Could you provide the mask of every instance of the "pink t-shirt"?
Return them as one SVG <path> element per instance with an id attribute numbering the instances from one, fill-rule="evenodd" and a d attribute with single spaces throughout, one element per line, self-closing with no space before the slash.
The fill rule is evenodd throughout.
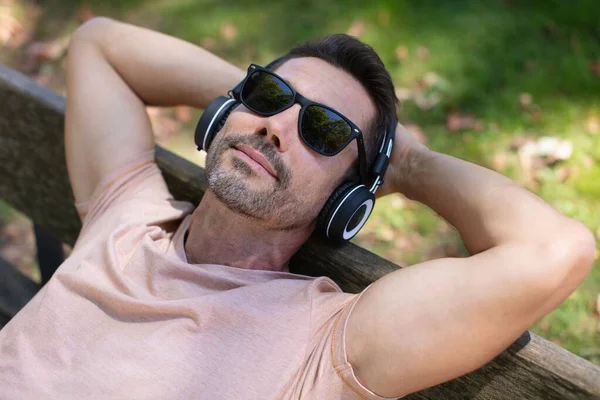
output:
<path id="1" fill-rule="evenodd" d="M 357 382 L 345 353 L 344 332 L 347 319 L 359 296 L 342 292 L 333 280 L 280 272 L 242 269 L 220 265 L 190 264 L 186 262 L 183 241 L 193 208 L 191 204 L 173 199 L 154 160 L 154 151 L 149 151 L 105 176 L 88 202 L 76 205 L 83 222 L 83 227 L 70 257 L 61 265 L 51 280 L 0 332 L 0 398 L 6 399 L 382 399 Z"/>

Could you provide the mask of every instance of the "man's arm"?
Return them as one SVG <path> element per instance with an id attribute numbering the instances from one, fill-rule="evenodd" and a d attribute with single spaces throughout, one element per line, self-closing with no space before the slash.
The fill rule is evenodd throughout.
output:
<path id="1" fill-rule="evenodd" d="M 65 130 L 65 145 L 68 170 L 76 202 L 87 201 L 102 177 L 113 168 L 130 160 L 140 153 L 154 148 L 154 140 L 149 119 L 144 105 L 168 106 L 184 104 L 199 108 L 205 108 L 211 100 L 233 88 L 244 76 L 243 71 L 201 48 L 181 40 L 156 32 L 103 18 L 95 18 L 82 26 L 73 34 L 68 53 L 67 96 Z"/>
<path id="2" fill-rule="evenodd" d="M 397 397 L 447 381 L 479 368 L 505 349 L 537 320 L 561 303 L 587 275 L 593 262 L 595 246 L 594 237 L 584 225 L 561 214 L 537 197 L 505 177 L 485 168 L 429 150 L 424 146 L 406 139 L 407 132 L 400 126 L 396 133 L 397 144 L 387 179 L 390 187 L 428 206 L 456 227 L 472 257 L 460 259 L 439 259 L 408 267 L 387 275 L 372 285 L 357 302 L 347 324 L 346 341 L 348 357 L 359 380 L 368 388 L 382 396 Z"/>

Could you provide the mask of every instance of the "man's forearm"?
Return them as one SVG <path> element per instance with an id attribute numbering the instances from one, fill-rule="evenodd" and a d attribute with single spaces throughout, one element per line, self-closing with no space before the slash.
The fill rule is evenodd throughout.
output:
<path id="1" fill-rule="evenodd" d="M 146 29 L 104 18 L 95 18 L 76 33 L 75 39 L 93 41 L 110 64 L 144 103 L 148 105 L 169 106 L 184 104 L 203 109 L 217 96 L 224 95 L 244 77 L 244 71 L 203 49 L 185 41 Z"/>
<path id="2" fill-rule="evenodd" d="M 444 154 L 433 152 L 423 147 L 417 147 L 407 158 L 404 170 L 397 173 L 398 179 L 396 183 L 399 190 L 409 198 L 423 203 L 438 213 L 457 229 L 471 255 L 502 244 L 512 242 L 526 243 L 543 241 L 563 232 L 566 226 L 579 225 L 573 220 L 568 219 L 532 193 L 505 177 L 493 171 Z"/>

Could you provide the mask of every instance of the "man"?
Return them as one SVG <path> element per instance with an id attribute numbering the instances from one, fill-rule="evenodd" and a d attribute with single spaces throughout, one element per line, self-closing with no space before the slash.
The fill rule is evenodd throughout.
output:
<path id="1" fill-rule="evenodd" d="M 396 398 L 454 378 L 478 368 L 509 346 L 523 331 L 565 299 L 587 275 L 594 259 L 595 239 L 582 224 L 564 216 L 505 177 L 484 168 L 426 149 L 398 125 L 391 162 L 380 193 L 399 192 L 432 208 L 457 228 L 472 257 L 429 261 L 388 274 L 357 295 L 345 294 L 329 278 L 314 278 L 288 273 L 288 261 L 314 230 L 316 217 L 335 187 L 357 173 L 358 145 L 354 140 L 332 157 L 314 151 L 298 127 L 300 103 L 266 117 L 240 105 L 231 113 L 208 151 L 207 168 L 210 186 L 198 208 L 172 198 L 153 159 L 154 140 L 144 105 L 168 106 L 182 104 L 202 108 L 244 79 L 244 72 L 200 48 L 171 37 L 99 17 L 76 31 L 69 49 L 65 138 L 68 169 L 83 228 L 71 255 L 34 299 L 0 333 L 0 385 L 4 398 L 269 399 L 369 399 Z M 336 36 L 340 50 L 322 41 L 321 53 L 288 58 L 273 69 L 304 97 L 324 105 L 353 122 L 363 133 L 371 160 L 381 119 L 393 118 L 394 95 L 386 106 L 376 94 L 393 90 L 387 74 L 369 80 L 370 73 L 381 68 L 379 60 L 363 68 L 364 76 L 351 75 L 353 52 L 344 54 L 350 66 L 337 66 L 331 62 L 344 49 L 355 49 L 357 61 L 373 60 L 374 54 L 352 38 Z"/>

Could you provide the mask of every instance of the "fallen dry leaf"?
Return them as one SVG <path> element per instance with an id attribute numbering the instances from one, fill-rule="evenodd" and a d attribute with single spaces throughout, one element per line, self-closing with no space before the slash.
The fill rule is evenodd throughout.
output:
<path id="1" fill-rule="evenodd" d="M 211 37 L 206 37 L 200 40 L 200 46 L 208 50 L 211 50 L 215 48 L 217 43 L 215 39 Z"/>
<path id="2" fill-rule="evenodd" d="M 532 98 L 531 94 L 527 93 L 521 93 L 519 97 L 519 101 L 521 105 L 524 109 L 527 109 L 532 103 Z"/>
<path id="3" fill-rule="evenodd" d="M 560 182 L 565 182 L 573 173 L 573 169 L 569 167 L 563 166 L 556 171 L 557 178 L 558 178 Z"/>
<path id="4" fill-rule="evenodd" d="M 423 75 L 423 80 L 427 86 L 428 87 L 432 86 L 440 82 L 440 76 L 434 72 L 429 72 L 425 73 L 424 77 Z"/>
<path id="5" fill-rule="evenodd" d="M 190 121 L 192 117 L 192 108 L 188 106 L 177 106 L 175 109 L 175 116 L 177 120 L 181 122 L 186 123 Z"/>
<path id="6" fill-rule="evenodd" d="M 490 162 L 491 165 L 495 171 L 499 172 L 503 172 L 506 168 L 507 158 L 507 154 L 504 152 L 497 152 L 499 153 L 494 154 Z"/>
<path id="7" fill-rule="evenodd" d="M 4 44 L 8 47 L 15 49 L 22 47 L 32 39 L 35 29 L 42 14 L 42 10 L 39 5 L 28 2 L 24 5 L 23 16 L 19 21 L 13 18 L 10 12 L 4 12 L 0 11 L 0 42 L 3 39 L 9 39 Z M 8 33 L 8 37 L 6 37 L 7 31 Z"/>
<path id="8" fill-rule="evenodd" d="M 77 17 L 77 18 L 80 24 L 82 24 L 91 19 L 95 17 L 95 14 L 92 8 L 89 4 L 84 3 L 79 6 L 76 13 Z"/>
<path id="9" fill-rule="evenodd" d="M 395 91 L 395 93 L 397 97 L 400 101 L 405 101 L 411 99 L 413 96 L 413 90 L 409 88 L 401 87 L 397 87 Z"/>
<path id="10" fill-rule="evenodd" d="M 68 35 L 46 42 L 34 42 L 26 49 L 27 60 L 28 66 L 32 68 L 37 68 L 41 64 L 45 62 L 52 62 L 57 60 L 64 55 L 68 46 L 70 39 L 70 35 Z"/>
<path id="11" fill-rule="evenodd" d="M 518 150 L 527 143 L 531 141 L 531 139 L 527 137 L 521 136 L 517 136 L 512 140 L 510 144 L 510 148 L 513 152 Z"/>
<path id="12" fill-rule="evenodd" d="M 221 28 L 221 36 L 226 40 L 230 40 L 234 39 L 237 35 L 237 30 L 234 25 L 230 22 L 226 22 Z"/>
<path id="13" fill-rule="evenodd" d="M 427 59 L 430 55 L 429 49 L 427 47 L 421 46 L 417 49 L 417 56 L 422 60 Z"/>
<path id="14" fill-rule="evenodd" d="M 441 101 L 441 95 L 434 93 L 426 94 L 421 92 L 417 92 L 414 97 L 415 104 L 422 110 L 428 110 L 432 108 L 436 105 Z"/>
<path id="15" fill-rule="evenodd" d="M 408 58 L 409 54 L 409 51 L 407 47 L 405 46 L 398 46 L 395 51 L 395 55 L 397 60 L 402 61 Z"/>
<path id="16" fill-rule="evenodd" d="M 600 77 L 600 60 L 596 60 L 598 61 L 592 63 L 591 65 L 591 69 L 596 75 L 596 76 Z"/>
<path id="17" fill-rule="evenodd" d="M 531 104 L 527 109 L 527 113 L 531 120 L 535 123 L 539 122 L 541 118 L 541 110 L 539 106 L 535 104 Z"/>
<path id="18" fill-rule="evenodd" d="M 359 37 L 365 33 L 366 27 L 364 21 L 360 20 L 355 20 L 348 29 L 347 34 L 352 36 Z"/>
<path id="19" fill-rule="evenodd" d="M 449 113 L 447 118 L 446 125 L 447 129 L 452 132 L 456 132 L 466 130 L 474 130 L 479 131 L 483 129 L 483 125 L 482 121 L 478 120 L 472 116 L 468 115 L 462 115 L 454 111 Z"/>
<path id="20" fill-rule="evenodd" d="M 17 19 L 12 16 L 9 12 L 3 11 L 5 12 L 0 13 L 0 44 L 4 45 L 8 45 L 11 40 L 17 31 L 23 29 L 23 27 Z"/>
<path id="21" fill-rule="evenodd" d="M 587 131 L 591 134 L 596 134 L 600 132 L 600 122 L 597 116 L 592 114 L 591 113 L 588 117 L 586 125 Z"/>

